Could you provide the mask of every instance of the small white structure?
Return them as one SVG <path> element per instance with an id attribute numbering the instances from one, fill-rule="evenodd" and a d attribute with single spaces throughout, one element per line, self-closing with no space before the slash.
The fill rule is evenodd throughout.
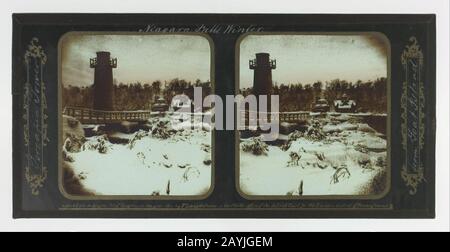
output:
<path id="1" fill-rule="evenodd" d="M 164 112 L 168 110 L 168 106 L 165 101 L 164 98 L 156 96 L 155 98 L 155 102 L 152 105 L 151 110 L 155 112 Z"/>
<path id="2" fill-rule="evenodd" d="M 330 108 L 326 99 L 322 98 L 321 98 L 316 101 L 316 102 L 312 104 L 312 111 L 315 112 L 328 112 Z"/>
<path id="3" fill-rule="evenodd" d="M 346 94 L 343 94 L 341 98 L 334 101 L 334 107 L 336 112 L 355 112 L 356 110 L 356 103 L 354 100 L 350 100 Z"/>
<path id="4" fill-rule="evenodd" d="M 187 97 L 188 96 L 182 95 L 178 97 L 174 97 L 171 102 L 170 108 L 174 111 L 187 112 L 191 112 L 193 102 Z"/>

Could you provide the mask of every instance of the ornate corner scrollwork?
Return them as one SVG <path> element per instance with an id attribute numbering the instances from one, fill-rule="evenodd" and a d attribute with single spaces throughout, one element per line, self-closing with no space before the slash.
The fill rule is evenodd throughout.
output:
<path id="1" fill-rule="evenodd" d="M 43 70 L 47 60 L 47 57 L 42 47 L 38 44 L 39 40 L 36 38 L 32 38 L 24 55 L 24 60 L 26 72 L 26 81 L 24 89 L 23 106 L 24 132 L 25 158 L 25 178 L 30 187 L 32 195 L 39 195 L 39 190 L 43 187 L 48 174 L 47 168 L 44 162 L 44 151 L 49 140 L 47 133 L 48 126 L 47 121 L 48 117 L 47 112 L 47 102 L 45 92 L 45 84 L 43 78 Z"/>
<path id="2" fill-rule="evenodd" d="M 401 176 L 404 181 L 406 186 L 410 188 L 409 192 L 412 196 L 417 193 L 417 189 L 420 184 L 425 181 L 424 172 L 424 168 L 422 160 L 422 150 L 424 146 L 424 120 L 425 115 L 424 110 L 425 99 L 424 88 L 424 84 L 422 80 L 422 72 L 424 59 L 422 51 L 415 36 L 409 39 L 411 44 L 406 46 L 401 56 L 401 62 L 403 66 L 405 77 L 402 87 L 401 104 L 402 112 L 401 116 L 402 122 L 401 126 L 402 140 L 402 144 L 404 155 L 404 160 L 401 172 Z"/>
<path id="3" fill-rule="evenodd" d="M 30 167 L 26 167 L 25 173 L 25 177 L 30 186 L 32 194 L 35 195 L 39 195 L 39 189 L 43 187 L 44 185 L 45 180 L 47 179 L 48 171 L 46 167 L 42 167 L 42 173 L 38 174 L 34 174 L 30 171 Z"/>

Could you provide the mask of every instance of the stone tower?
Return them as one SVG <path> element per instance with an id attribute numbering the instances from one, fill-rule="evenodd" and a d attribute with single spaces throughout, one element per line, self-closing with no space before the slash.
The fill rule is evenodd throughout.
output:
<path id="1" fill-rule="evenodd" d="M 95 69 L 94 80 L 94 88 L 93 109 L 97 110 L 101 110 L 110 111 L 114 110 L 114 97 L 113 80 L 113 76 L 112 69 L 117 67 L 117 58 L 110 58 L 110 52 L 102 51 L 96 52 L 97 58 L 90 58 L 90 67 Z"/>
<path id="2" fill-rule="evenodd" d="M 253 94 L 257 96 L 262 95 L 268 95 L 268 108 L 270 108 L 270 96 L 272 93 L 272 69 L 276 69 L 276 60 L 270 60 L 270 56 L 269 53 L 257 53 L 255 59 L 249 61 L 249 68 L 254 70 Z"/>

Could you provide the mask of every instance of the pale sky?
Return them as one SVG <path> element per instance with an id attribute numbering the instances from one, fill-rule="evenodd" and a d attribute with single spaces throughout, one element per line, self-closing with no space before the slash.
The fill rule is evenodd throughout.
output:
<path id="1" fill-rule="evenodd" d="M 204 81 L 210 80 L 210 70 L 211 52 L 208 40 L 202 36 L 190 35 L 175 35 L 171 34 L 157 35 L 146 34 L 142 35 L 83 35 L 74 33 L 67 35 L 61 42 L 62 62 L 62 81 L 63 85 L 86 86 L 93 84 L 94 70 L 89 67 L 89 59 L 96 57 L 96 51 L 111 51 L 111 57 L 117 58 L 117 68 L 113 69 L 113 77 L 119 83 L 128 83 L 133 82 L 150 83 L 156 80 L 166 81 L 177 78 L 193 81 L 197 79 Z"/>
<path id="2" fill-rule="evenodd" d="M 387 51 L 388 47 L 381 38 L 375 35 L 250 35 L 245 37 L 240 44 L 240 88 L 251 87 L 253 84 L 253 71 L 248 68 L 248 61 L 255 58 L 255 54 L 261 52 L 265 52 L 270 54 L 271 59 L 276 59 L 277 63 L 277 68 L 272 71 L 272 78 L 274 83 L 283 84 L 298 83 L 311 84 L 317 81 L 322 81 L 325 85 L 325 81 L 336 79 L 346 80 L 351 82 L 373 80 L 379 77 L 387 77 Z"/>

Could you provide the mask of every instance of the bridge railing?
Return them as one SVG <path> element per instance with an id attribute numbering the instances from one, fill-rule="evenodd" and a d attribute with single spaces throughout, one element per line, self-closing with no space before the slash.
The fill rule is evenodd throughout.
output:
<path id="1" fill-rule="evenodd" d="M 310 116 L 310 113 L 306 111 L 284 112 L 260 112 L 252 111 L 252 114 L 250 111 L 246 110 L 241 110 L 239 114 L 240 114 L 241 123 L 245 121 L 245 126 L 252 122 L 252 125 L 256 125 L 257 120 L 261 120 L 263 117 L 266 122 L 269 117 L 270 121 L 289 122 L 300 122 L 308 120 Z"/>
<path id="2" fill-rule="evenodd" d="M 299 111 L 297 112 L 281 112 L 279 113 L 280 121 L 285 122 L 298 122 L 308 120 L 310 116 L 310 113 L 308 112 L 303 111 Z"/>
<path id="3" fill-rule="evenodd" d="M 150 117 L 151 113 L 150 111 L 111 111 L 95 110 L 87 108 L 75 107 L 65 107 L 63 114 L 69 116 L 71 116 L 81 121 L 81 122 L 96 123 L 121 122 L 119 121 L 145 121 Z"/>

